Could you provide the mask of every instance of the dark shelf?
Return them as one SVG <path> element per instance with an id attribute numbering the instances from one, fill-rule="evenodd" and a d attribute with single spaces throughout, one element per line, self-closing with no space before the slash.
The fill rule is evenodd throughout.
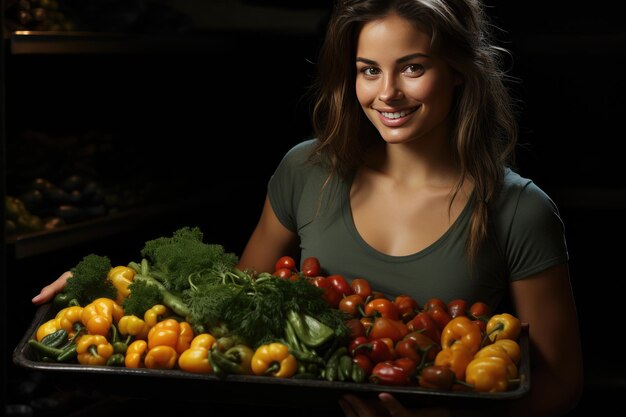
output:
<path id="1" fill-rule="evenodd" d="M 154 205 L 131 209 L 115 214 L 101 217 L 82 222 L 69 225 L 48 231 L 37 232 L 7 237 L 8 254 L 19 260 L 70 247 L 87 242 L 134 230 L 143 225 L 148 225 L 167 216 L 174 216 L 190 207 L 179 203 L 175 205 Z"/>

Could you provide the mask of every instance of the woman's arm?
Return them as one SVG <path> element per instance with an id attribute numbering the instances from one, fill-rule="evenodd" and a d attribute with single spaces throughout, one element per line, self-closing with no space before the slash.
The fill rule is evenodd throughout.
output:
<path id="1" fill-rule="evenodd" d="M 266 272 L 273 273 L 276 261 L 282 256 L 289 255 L 297 259 L 298 249 L 298 239 L 297 235 L 286 228 L 279 220 L 273 210 L 268 197 L 266 197 L 264 205 L 260 219 L 247 244 L 240 258 L 238 266 L 239 269 L 250 269 L 259 272 Z"/>
<path id="2" fill-rule="evenodd" d="M 565 414 L 576 406 L 582 392 L 583 380 L 583 365 L 577 313 L 569 277 L 568 264 L 561 264 L 530 277 L 512 282 L 511 286 L 512 298 L 517 315 L 523 323 L 529 323 L 530 358 L 531 370 L 530 374 L 531 388 L 529 395 L 514 403 L 511 410 L 512 415 L 529 416 L 556 416 Z"/>

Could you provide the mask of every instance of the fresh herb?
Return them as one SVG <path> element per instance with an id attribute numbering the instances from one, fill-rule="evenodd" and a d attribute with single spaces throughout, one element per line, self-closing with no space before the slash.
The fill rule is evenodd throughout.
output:
<path id="1" fill-rule="evenodd" d="M 94 254 L 89 254 L 82 259 L 75 267 L 71 268 L 72 276 L 68 278 L 66 286 L 62 292 L 67 300 L 76 300 L 79 304 L 83 306 L 98 298 L 104 297 L 108 298 L 115 299 L 117 295 L 117 290 L 107 278 L 108 273 L 112 267 L 111 260 L 107 257 Z"/>

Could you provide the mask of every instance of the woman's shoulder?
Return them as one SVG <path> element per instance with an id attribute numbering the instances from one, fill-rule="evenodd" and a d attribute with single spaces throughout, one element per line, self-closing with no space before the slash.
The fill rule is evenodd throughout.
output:
<path id="1" fill-rule="evenodd" d="M 309 159 L 315 147 L 316 139 L 306 139 L 292 146 L 285 154 L 284 159 L 290 160 L 295 162 L 300 163 L 304 162 Z"/>
<path id="2" fill-rule="evenodd" d="M 503 184 L 495 204 L 495 208 L 499 213 L 513 215 L 517 217 L 521 216 L 526 218 L 533 219 L 539 215 L 558 212 L 556 205 L 549 195 L 532 180 L 523 176 L 508 167 L 505 171 Z"/>

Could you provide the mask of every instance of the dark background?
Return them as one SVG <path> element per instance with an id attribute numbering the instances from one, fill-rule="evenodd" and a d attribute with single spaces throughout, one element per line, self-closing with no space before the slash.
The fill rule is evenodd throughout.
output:
<path id="1" fill-rule="evenodd" d="M 132 184 L 132 195 L 145 197 L 118 220 L 73 227 L 50 240 L 37 234 L 9 240 L 2 246 L 3 377 L 5 404 L 28 405 L 35 415 L 68 415 L 64 398 L 54 391 L 55 379 L 14 365 L 10 356 L 33 319 L 36 309 L 29 301 L 39 290 L 90 252 L 109 256 L 115 265 L 136 258 L 144 242 L 187 225 L 201 227 L 207 241 L 223 244 L 227 250 L 240 254 L 260 212 L 268 178 L 287 149 L 310 134 L 309 109 L 305 94 L 314 74 L 314 62 L 324 28 L 305 31 L 277 29 L 254 30 L 253 26 L 214 29 L 194 27 L 185 15 L 154 2 L 83 1 L 93 8 L 81 10 L 85 21 L 101 32 L 142 34 L 125 39 L 97 38 L 82 42 L 68 42 L 44 36 L 16 51 L 16 40 L 6 36 L 3 45 L 2 157 L 3 195 L 17 194 L 29 175 L 43 175 L 56 180 L 75 173 L 94 176 L 106 183 Z M 591 395 L 606 406 L 616 405 L 620 395 L 626 394 L 626 380 L 616 341 L 621 331 L 625 274 L 621 268 L 626 228 L 626 189 L 622 167 L 622 153 L 626 59 L 626 24 L 610 2 L 595 2 L 583 9 L 565 1 L 488 1 L 487 11 L 494 19 L 499 40 L 511 51 L 512 92 L 521 104 L 521 135 L 518 153 L 519 170 L 551 195 L 559 207 L 565 224 L 571 262 L 571 277 L 579 315 L 585 358 L 585 392 L 579 408 L 571 415 L 582 415 L 591 405 Z M 331 1 L 297 2 L 260 0 L 242 3 L 275 10 L 329 10 Z M 73 409 L 76 414 L 86 397 L 82 392 Z"/>

